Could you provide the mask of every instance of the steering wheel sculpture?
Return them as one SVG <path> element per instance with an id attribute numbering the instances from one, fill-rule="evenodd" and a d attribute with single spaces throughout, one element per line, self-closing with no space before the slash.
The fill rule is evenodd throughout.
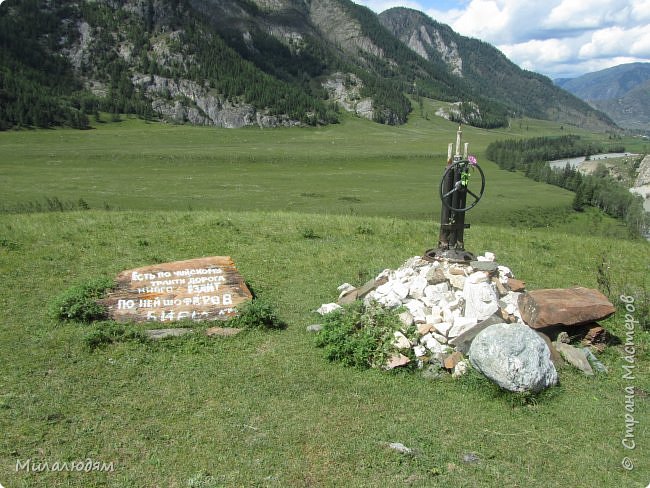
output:
<path id="1" fill-rule="evenodd" d="M 462 132 L 460 126 L 457 133 L 456 152 L 452 159 L 453 144 L 449 144 L 448 151 L 448 163 L 441 180 L 439 187 L 439 196 L 442 202 L 438 248 L 426 250 L 423 258 L 431 261 L 442 259 L 458 262 L 465 262 L 474 260 L 474 255 L 464 250 L 464 229 L 471 227 L 465 223 L 465 213 L 477 205 L 483 195 L 485 188 L 485 176 L 475 157 L 467 154 L 469 144 L 465 143 L 463 154 L 461 156 L 461 142 Z"/>
<path id="2" fill-rule="evenodd" d="M 443 205 L 455 212 L 465 212 L 473 208 L 479 202 L 483 195 L 485 187 L 485 177 L 483 171 L 477 163 L 475 159 L 469 160 L 456 161 L 449 165 L 444 173 L 440 183 L 440 197 Z M 469 184 L 473 173 L 477 173 L 480 177 L 480 190 L 477 192 L 471 190 Z M 458 173 L 461 177 L 454 182 L 452 188 L 448 191 L 444 186 L 445 182 L 449 177 L 449 173 L 454 174 Z M 467 193 L 474 199 L 468 205 L 467 201 Z M 459 202 L 454 204 L 454 201 Z"/>

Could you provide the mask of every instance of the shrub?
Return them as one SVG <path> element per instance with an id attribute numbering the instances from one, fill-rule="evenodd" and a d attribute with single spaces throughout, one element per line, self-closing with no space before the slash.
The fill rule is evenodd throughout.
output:
<path id="1" fill-rule="evenodd" d="M 76 285 L 68 289 L 58 296 L 53 302 L 51 306 L 51 314 L 53 318 L 63 321 L 68 321 L 68 320 L 88 323 L 92 321 L 102 319 L 106 317 L 106 308 L 98 303 L 96 300 L 102 297 L 106 290 L 113 286 L 113 281 L 107 278 L 100 278 Z"/>
<path id="2" fill-rule="evenodd" d="M 302 232 L 302 237 L 306 239 L 320 239 L 320 236 L 317 234 L 315 232 L 312 228 L 305 228 Z"/>
<path id="3" fill-rule="evenodd" d="M 257 328 L 266 329 L 282 329 L 286 327 L 286 323 L 278 317 L 273 306 L 264 299 L 256 298 L 238 307 L 238 315 L 229 320 L 229 324 L 236 328 L 251 329 Z"/>
<path id="4" fill-rule="evenodd" d="M 366 305 L 359 300 L 339 310 L 324 315 L 323 329 L 316 336 L 316 346 L 324 348 L 326 358 L 332 361 L 338 361 L 346 365 L 360 368 L 377 367 L 383 366 L 391 355 L 396 352 L 393 345 L 394 339 L 394 332 L 399 330 L 403 325 L 398 316 L 398 311 L 385 308 L 376 303 Z M 407 336 L 415 332 L 409 329 Z"/>

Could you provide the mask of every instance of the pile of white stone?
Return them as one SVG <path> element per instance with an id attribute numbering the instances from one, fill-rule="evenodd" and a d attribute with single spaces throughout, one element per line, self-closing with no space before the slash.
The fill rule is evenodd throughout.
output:
<path id="1" fill-rule="evenodd" d="M 514 279 L 512 272 L 508 267 L 496 264 L 494 253 L 486 252 L 470 263 L 457 263 L 444 260 L 430 262 L 418 256 L 411 258 L 396 270 L 385 269 L 373 280 L 358 289 L 347 283 L 338 288 L 340 294 L 338 303 L 323 304 L 316 312 L 323 314 L 339 309 L 341 305 L 361 298 L 366 302 L 375 301 L 388 308 L 405 307 L 406 311 L 399 315 L 405 327 L 395 333 L 394 348 L 400 352 L 391 357 L 385 368 L 390 369 L 409 363 L 411 359 L 403 353 L 410 349 L 421 367 L 436 360 L 456 376 L 466 372 L 468 362 L 464 357 L 474 336 L 491 324 L 500 322 L 505 323 L 523 322 L 518 309 L 518 298 L 524 286 L 523 282 Z M 417 329 L 417 334 L 408 334 L 406 330 L 411 330 Z"/>

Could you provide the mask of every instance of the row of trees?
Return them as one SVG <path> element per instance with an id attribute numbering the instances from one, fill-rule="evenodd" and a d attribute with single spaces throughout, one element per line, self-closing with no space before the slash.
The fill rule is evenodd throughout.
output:
<path id="1" fill-rule="evenodd" d="M 548 160 L 580 156 L 587 156 L 606 150 L 603 145 L 583 140 L 577 135 L 556 137 L 544 137 L 521 140 L 509 140 L 492 142 L 486 149 L 487 158 L 497 163 L 500 167 L 511 171 L 520 170 L 529 178 L 564 188 L 574 192 L 573 209 L 582 212 L 586 206 L 593 206 L 601 209 L 610 216 L 623 220 L 635 234 L 644 234 L 650 224 L 650 219 L 644 210 L 642 198 L 632 194 L 628 188 L 609 176 L 602 170 L 592 175 L 584 175 L 567 163 L 563 169 L 554 169 L 548 164 Z M 606 149 L 613 152 L 624 152 L 624 147 L 616 144 Z"/>
<path id="2" fill-rule="evenodd" d="M 498 163 L 503 169 L 525 171 L 530 163 L 550 161 L 565 158 L 583 156 L 587 157 L 591 155 L 606 152 L 622 152 L 626 149 L 619 143 L 606 145 L 592 141 L 586 141 L 575 135 L 565 135 L 557 137 L 543 137 L 524 139 L 495 141 L 489 145 L 486 151 L 486 157 Z"/>

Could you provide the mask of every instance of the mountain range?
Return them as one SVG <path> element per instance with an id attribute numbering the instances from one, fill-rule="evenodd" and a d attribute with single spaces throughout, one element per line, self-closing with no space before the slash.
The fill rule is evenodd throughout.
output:
<path id="1" fill-rule="evenodd" d="M 506 125 L 509 117 L 528 116 L 599 130 L 616 128 L 607 116 L 539 74 L 520 69 L 490 44 L 462 36 L 414 9 L 396 8 L 377 14 L 348 0 L 104 0 L 69 2 L 54 0 L 7 0 L 0 5 L 0 128 L 65 125 L 82 128 L 89 126 L 89 117 L 99 118 L 101 113 L 134 113 L 146 118 L 162 118 L 173 122 L 230 127 L 337 123 L 342 109 L 383 124 L 404 124 L 415 103 L 423 96 L 449 103 L 439 114 L 455 121 L 486 128 Z"/>
<path id="2" fill-rule="evenodd" d="M 595 108 L 609 115 L 619 126 L 624 128 L 648 131 L 650 127 L 650 63 L 629 63 L 590 73 L 576 78 L 555 80 L 556 85 L 572 93 L 585 101 Z"/>

